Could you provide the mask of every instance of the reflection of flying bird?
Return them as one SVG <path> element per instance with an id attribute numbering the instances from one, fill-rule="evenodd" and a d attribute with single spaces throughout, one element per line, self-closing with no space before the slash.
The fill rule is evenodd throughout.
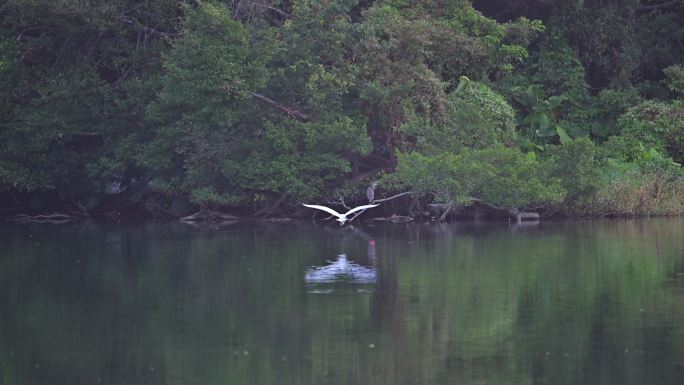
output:
<path id="1" fill-rule="evenodd" d="M 332 283 L 340 281 L 346 281 L 356 283 L 374 283 L 377 278 L 376 267 L 365 267 L 348 260 L 346 254 L 340 254 L 336 261 L 330 262 L 327 266 L 313 267 L 307 270 L 305 278 L 307 283 Z"/>
<path id="2" fill-rule="evenodd" d="M 323 206 L 319 205 L 315 205 L 303 204 L 303 206 L 320 210 L 324 211 L 328 213 L 337 217 L 337 221 L 342 225 L 346 222 L 350 220 L 348 216 L 352 214 L 360 211 L 378 206 L 378 204 L 363 205 L 354 208 L 343 214 L 341 214 L 334 210 L 330 208 Z"/>

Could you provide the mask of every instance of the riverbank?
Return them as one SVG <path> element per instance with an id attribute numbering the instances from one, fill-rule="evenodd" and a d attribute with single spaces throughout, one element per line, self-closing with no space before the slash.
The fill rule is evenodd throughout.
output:
<path id="1" fill-rule="evenodd" d="M 386 202 L 359 217 L 358 221 L 410 222 L 455 222 L 477 220 L 512 221 L 533 221 L 553 219 L 594 218 L 630 218 L 679 216 L 684 215 L 684 182 L 676 185 L 659 186 L 655 184 L 640 186 L 618 183 L 596 193 L 591 199 L 565 206 L 560 205 L 536 208 L 509 208 L 478 202 L 467 205 L 432 203 L 424 199 L 417 199 L 409 195 L 391 202 Z M 276 222 L 312 218 L 316 220 L 325 218 L 324 214 L 301 207 L 279 208 L 266 216 L 244 207 L 204 210 L 183 198 L 154 197 L 142 202 L 132 202 L 125 197 L 106 197 L 99 200 L 99 204 L 87 207 L 79 201 L 67 204 L 56 199 L 56 194 L 42 193 L 38 196 L 33 194 L 13 196 L 14 205 L 8 205 L 6 199 L 4 207 L 0 207 L 0 220 L 19 223 L 49 223 L 58 224 L 93 219 L 117 222 L 131 222 L 148 221 L 223 224 L 245 219 L 258 219 Z M 341 206 L 329 205 L 333 208 L 345 211 Z"/>

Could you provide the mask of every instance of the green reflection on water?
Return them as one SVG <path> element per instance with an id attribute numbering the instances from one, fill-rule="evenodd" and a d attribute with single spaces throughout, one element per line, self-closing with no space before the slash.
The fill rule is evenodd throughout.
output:
<path id="1" fill-rule="evenodd" d="M 0 226 L 0 380 L 2 384 L 546 384 L 678 384 L 684 371 L 684 219 L 545 223 L 538 226 L 479 225 L 400 225 L 354 228 L 315 227 L 307 223 L 269 224 L 239 224 L 220 229 L 198 229 L 182 225 L 144 225 L 113 227 L 88 223 L 64 227 Z M 312 266 L 327 267 L 343 253 L 360 271 L 375 272 L 376 281 L 362 281 L 349 274 L 324 282 L 306 283 L 305 276 Z"/>

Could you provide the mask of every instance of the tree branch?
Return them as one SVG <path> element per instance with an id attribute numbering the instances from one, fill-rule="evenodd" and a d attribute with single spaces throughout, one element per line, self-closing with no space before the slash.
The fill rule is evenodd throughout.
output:
<path id="1" fill-rule="evenodd" d="M 253 2 L 249 4 L 261 7 L 275 12 L 287 18 L 291 18 L 293 16 L 292 15 L 274 7 L 268 5 L 255 2 Z"/>
<path id="2" fill-rule="evenodd" d="M 450 205 L 448 205 L 447 209 L 441 214 L 438 220 L 440 222 L 444 222 L 451 211 L 452 211 L 453 207 Z"/>
<path id="3" fill-rule="evenodd" d="M 344 207 L 345 209 L 350 210 L 351 210 L 351 207 L 348 206 L 341 195 L 339 195 L 339 200 L 337 201 L 328 201 L 328 204 L 340 205 Z"/>
<path id="4" fill-rule="evenodd" d="M 263 101 L 280 110 L 286 114 L 298 120 L 303 122 L 307 122 L 311 121 L 311 117 L 291 108 L 284 106 L 273 100 L 263 95 L 250 91 L 249 93 L 254 97 Z"/>
<path id="5" fill-rule="evenodd" d="M 378 173 L 381 169 L 378 168 L 360 173 L 354 176 L 350 179 L 350 182 L 355 183 L 367 178 L 374 176 Z"/>
<path id="6" fill-rule="evenodd" d="M 477 203 L 485 206 L 495 210 L 504 211 L 508 213 L 510 215 L 518 215 L 520 211 L 518 208 L 503 207 L 494 205 L 483 200 L 479 198 L 471 197 L 469 198 L 475 203 Z"/>
<path id="7" fill-rule="evenodd" d="M 670 0 L 662 3 L 657 4 L 645 5 L 641 5 L 636 9 L 641 10 L 653 10 L 668 7 L 672 5 L 676 5 L 677 3 L 681 3 L 682 0 Z"/>
<path id="8" fill-rule="evenodd" d="M 142 24 L 136 20 L 125 16 L 121 16 L 117 18 L 120 21 L 127 24 L 133 28 L 140 30 L 146 34 L 146 36 L 167 37 L 177 37 L 182 34 L 175 32 L 168 32 L 160 31 Z"/>
<path id="9" fill-rule="evenodd" d="M 270 216 L 272 212 L 276 210 L 284 201 L 286 197 L 286 193 L 281 193 L 277 200 L 272 204 L 266 208 L 264 208 L 256 212 L 252 215 L 254 217 L 259 216 L 266 217 Z"/>
<path id="10" fill-rule="evenodd" d="M 394 195 L 394 196 L 377 200 L 373 200 L 372 204 L 373 203 L 379 203 L 391 200 L 405 195 L 413 194 L 412 190 L 407 192 L 405 192 L 398 194 Z"/>
<path id="11" fill-rule="evenodd" d="M 414 193 L 410 191 L 407 192 L 405 192 L 398 194 L 397 194 L 391 197 L 378 200 L 374 200 L 369 204 L 373 204 L 388 201 L 405 195 L 412 194 Z M 352 221 L 357 217 L 362 214 L 367 210 L 365 209 L 358 212 L 348 219 L 348 223 Z"/>

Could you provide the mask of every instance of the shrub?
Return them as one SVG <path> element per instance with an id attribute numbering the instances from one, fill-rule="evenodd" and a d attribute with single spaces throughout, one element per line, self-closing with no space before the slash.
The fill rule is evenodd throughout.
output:
<path id="1" fill-rule="evenodd" d="M 597 154 L 597 150 L 594 144 L 587 138 L 580 138 L 568 142 L 562 145 L 551 146 L 547 146 L 548 166 L 550 170 L 550 174 L 559 179 L 563 188 L 567 191 L 566 203 L 572 203 L 589 196 L 599 189 L 601 183 L 599 170 L 602 168 L 602 162 Z"/>
<path id="2" fill-rule="evenodd" d="M 648 215 L 679 215 L 684 214 L 684 178 L 679 178 L 664 183 L 652 174 L 646 174 L 633 170 L 611 181 L 601 188 L 591 199 L 576 207 L 577 212 L 595 216 L 625 216 Z"/>
<path id="3" fill-rule="evenodd" d="M 664 81 L 665 84 L 670 91 L 674 92 L 680 95 L 680 97 L 684 97 L 684 65 L 674 65 L 664 69 L 663 72 L 666 77 Z"/>
<path id="4" fill-rule="evenodd" d="M 396 172 L 385 177 L 385 181 L 397 187 L 410 188 L 420 194 L 432 194 L 436 202 L 452 204 L 470 204 L 476 199 L 492 205 L 510 208 L 527 208 L 542 205 L 551 205 L 560 203 L 565 195 L 558 179 L 549 175 L 535 157 L 526 156 L 517 150 L 498 145 L 483 149 L 464 149 L 460 154 L 446 153 L 430 156 L 414 152 L 399 155 L 399 161 Z"/>
<path id="5" fill-rule="evenodd" d="M 517 135 L 515 129 L 514 110 L 500 95 L 484 84 L 473 82 L 463 77 L 458 88 L 447 96 L 446 121 L 440 124 L 433 123 L 415 116 L 401 127 L 402 132 L 416 144 L 416 149 L 423 153 L 435 154 L 443 152 L 457 152 L 463 148 L 484 148 L 497 143 L 512 146 L 517 142 Z"/>
<path id="6" fill-rule="evenodd" d="M 576 202 L 573 208 L 577 213 L 596 216 L 670 215 L 684 214 L 684 175 L 680 166 L 670 158 L 661 154 L 653 148 L 647 151 L 642 151 L 638 159 L 628 162 L 610 159 L 605 162 L 602 167 L 602 182 L 599 188 L 590 196 Z"/>
<path id="7" fill-rule="evenodd" d="M 653 148 L 662 153 L 667 154 L 680 164 L 684 161 L 684 104 L 680 102 L 666 103 L 649 100 L 631 108 L 619 118 L 618 124 L 620 132 L 620 137 L 610 139 L 607 148 L 620 159 L 633 160 L 639 158 L 644 149 Z"/>

